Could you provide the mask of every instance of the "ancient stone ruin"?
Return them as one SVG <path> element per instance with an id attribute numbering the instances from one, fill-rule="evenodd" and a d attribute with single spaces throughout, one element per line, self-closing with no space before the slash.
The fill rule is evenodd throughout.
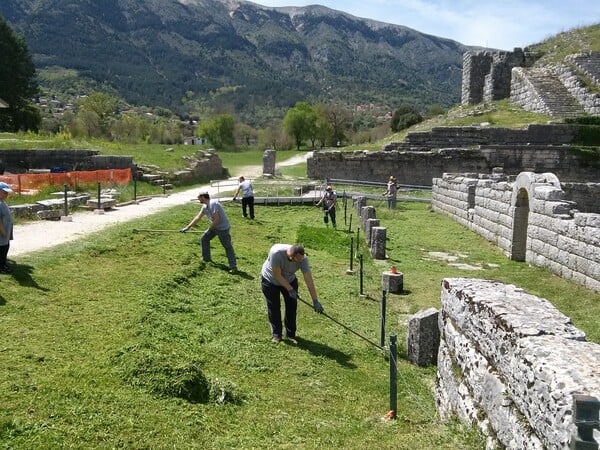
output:
<path id="1" fill-rule="evenodd" d="M 475 104 L 508 98 L 514 103 L 529 111 L 546 114 L 556 117 L 571 117 L 586 114 L 596 115 L 600 114 L 600 94 L 594 92 L 582 78 L 586 77 L 598 86 L 600 78 L 600 53 L 596 52 L 579 53 L 567 56 L 561 64 L 555 64 L 539 66 L 534 65 L 539 55 L 516 48 L 513 52 L 489 51 L 466 52 L 463 57 L 462 104 Z"/>
<path id="2" fill-rule="evenodd" d="M 512 180 L 497 173 L 493 175 L 459 174 L 446 174 L 441 178 L 433 179 L 432 204 L 434 210 L 450 217 L 494 243 L 511 259 L 546 268 L 560 276 L 600 292 L 600 205 L 598 200 L 600 192 L 600 183 L 586 183 L 586 191 L 595 193 L 596 202 L 589 205 L 591 212 L 582 212 L 575 201 L 569 200 L 557 177 L 550 173 L 538 174 L 524 171 Z M 579 191 L 573 191 L 570 197 L 576 199 Z"/>
<path id="3" fill-rule="evenodd" d="M 585 341 L 585 334 L 577 328 L 547 300 L 528 294 L 518 287 L 489 280 L 451 278 L 443 280 L 441 292 L 442 308 L 439 315 L 440 333 L 440 346 L 438 356 L 438 374 L 435 392 L 438 409 L 444 419 L 455 414 L 466 422 L 477 424 L 488 438 L 487 448 L 535 449 L 598 448 L 585 446 L 569 447 L 571 441 L 579 439 L 573 413 L 574 398 L 582 394 L 596 400 L 600 399 L 600 379 L 597 374 L 600 363 L 600 345 Z M 594 433 L 596 442 L 600 437 L 600 433 L 597 429 Z"/>

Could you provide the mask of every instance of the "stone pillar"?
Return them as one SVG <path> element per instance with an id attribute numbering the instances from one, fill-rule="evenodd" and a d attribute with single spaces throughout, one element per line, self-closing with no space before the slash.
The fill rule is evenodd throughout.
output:
<path id="1" fill-rule="evenodd" d="M 364 225 L 363 228 L 365 236 L 365 240 L 368 245 L 371 246 L 373 236 L 372 231 L 374 227 L 379 227 L 380 223 L 379 219 L 368 219 Z"/>
<path id="2" fill-rule="evenodd" d="M 367 221 L 370 219 L 375 219 L 376 217 L 376 213 L 374 207 L 370 206 L 366 206 L 361 209 L 361 225 L 363 229 L 366 232 Z"/>
<path id="3" fill-rule="evenodd" d="M 360 196 L 356 196 L 358 197 L 353 197 L 353 205 L 354 205 L 357 217 L 360 218 L 362 212 L 362 208 L 367 206 L 366 203 L 366 197 Z"/>
<path id="4" fill-rule="evenodd" d="M 420 311 L 408 319 L 407 342 L 407 354 L 409 361 L 416 365 L 423 366 L 437 364 L 437 358 L 440 341 L 440 333 L 438 321 L 439 312 L 434 308 L 430 308 L 426 310 Z"/>
<path id="5" fill-rule="evenodd" d="M 275 175 L 276 150 L 271 149 L 266 149 L 263 154 L 263 175 L 268 174 Z"/>
<path id="6" fill-rule="evenodd" d="M 389 293 L 396 294 L 403 294 L 403 273 L 401 272 L 394 273 L 387 271 L 382 273 L 382 289 Z"/>
<path id="7" fill-rule="evenodd" d="M 370 254 L 373 259 L 384 260 L 386 259 L 386 227 L 373 227 L 371 230 L 371 237 Z"/>

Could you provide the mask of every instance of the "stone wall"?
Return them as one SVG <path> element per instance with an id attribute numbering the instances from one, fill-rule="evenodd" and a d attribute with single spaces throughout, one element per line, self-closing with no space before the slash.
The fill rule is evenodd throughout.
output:
<path id="1" fill-rule="evenodd" d="M 516 175 L 525 170 L 556 173 L 563 181 L 600 182 L 600 159 L 591 161 L 570 146 L 577 138 L 577 126 L 557 125 L 531 125 L 525 129 L 483 128 L 479 127 L 438 127 L 429 132 L 410 133 L 405 141 L 386 145 L 383 151 L 376 152 L 362 151 L 349 152 L 331 151 L 314 151 L 307 161 L 307 173 L 310 178 L 319 179 L 335 178 L 368 181 L 385 181 L 393 174 L 401 184 L 430 186 L 433 178 L 441 177 L 444 173 L 453 172 L 489 173 L 494 167 L 502 167 L 507 174 Z"/>
<path id="2" fill-rule="evenodd" d="M 563 65 L 558 65 L 554 67 L 556 75 L 572 96 L 577 99 L 577 100 L 585 112 L 592 115 L 600 115 L 600 94 L 596 92 L 590 92 L 578 74 L 567 66 Z M 571 60 L 575 66 L 577 64 L 579 55 L 570 55 L 572 56 Z M 600 75 L 597 73 L 591 74 L 593 80 Z"/>
<path id="3" fill-rule="evenodd" d="M 462 104 L 474 104 L 507 98 L 527 110 L 559 117 L 571 117 L 584 114 L 600 115 L 600 95 L 590 91 L 582 80 L 581 74 L 597 86 L 600 79 L 600 53 L 592 52 L 570 55 L 566 58 L 563 64 L 532 67 L 538 56 L 515 47 L 514 52 L 488 51 L 474 51 L 466 52 L 463 57 Z"/>
<path id="4" fill-rule="evenodd" d="M 462 96 L 461 103 L 466 104 L 474 104 L 506 98 L 510 95 L 511 83 L 511 71 L 514 67 L 529 66 L 534 62 L 536 56 L 524 51 L 516 47 L 513 52 L 501 51 L 467 51 L 463 56 L 462 89 Z"/>
<path id="5" fill-rule="evenodd" d="M 37 149 L 35 150 L 0 150 L 0 159 L 3 163 L 5 171 L 12 173 L 25 173 L 29 170 L 34 169 L 44 169 L 61 168 L 70 171 L 87 171 L 105 169 L 120 169 L 133 168 L 132 156 L 121 156 L 99 155 L 97 150 L 69 150 Z"/>
<path id="6" fill-rule="evenodd" d="M 575 203 L 568 200 L 557 177 L 550 173 L 538 174 L 523 171 L 513 182 L 506 179 L 448 174 L 433 180 L 432 199 L 433 209 L 450 217 L 494 243 L 512 259 L 547 268 L 558 275 L 583 285 L 590 289 L 600 291 L 600 214 L 579 212 Z"/>
<path id="7" fill-rule="evenodd" d="M 583 183 L 561 182 L 561 186 L 565 194 L 565 200 L 571 201 L 577 204 L 577 209 L 582 212 L 600 214 L 600 183 Z"/>
<path id="8" fill-rule="evenodd" d="M 526 70 L 522 68 L 515 68 L 512 73 L 512 82 L 510 95 L 511 103 L 520 106 L 526 110 L 542 114 L 550 115 L 551 113 L 550 107 L 548 106 L 541 95 L 536 89 Z"/>
<path id="9" fill-rule="evenodd" d="M 443 280 L 441 289 L 440 342 L 436 388 L 436 400 L 441 417 L 447 418 L 454 413 L 467 422 L 477 424 L 488 437 L 487 448 L 536 449 L 567 449 L 574 433 L 572 405 L 574 394 L 584 394 L 600 399 L 600 379 L 597 375 L 597 369 L 600 365 L 600 346 L 594 343 L 585 342 L 585 334 L 577 328 L 547 300 L 528 294 L 515 286 L 487 280 L 450 278 Z M 600 437 L 600 433 L 595 431 L 596 441 Z"/>

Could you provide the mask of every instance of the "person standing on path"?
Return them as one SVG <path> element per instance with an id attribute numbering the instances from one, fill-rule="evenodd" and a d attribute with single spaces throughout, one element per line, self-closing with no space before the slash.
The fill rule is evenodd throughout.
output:
<path id="1" fill-rule="evenodd" d="M 0 182 L 0 273 L 5 274 L 11 273 L 12 269 L 7 265 L 7 257 L 10 246 L 10 242 L 13 238 L 13 221 L 10 209 L 5 200 L 9 194 L 13 192 L 9 185 L 4 182 Z"/>
<path id="2" fill-rule="evenodd" d="M 221 204 L 216 200 L 210 200 L 210 196 L 208 192 L 202 192 L 198 195 L 198 199 L 203 206 L 201 210 L 192 220 L 189 224 L 179 231 L 185 233 L 205 216 L 206 216 L 210 223 L 209 227 L 202 235 L 200 240 L 202 251 L 202 257 L 205 262 L 211 262 L 211 256 L 210 241 L 217 235 L 225 250 L 227 257 L 230 270 L 230 273 L 237 273 L 237 267 L 236 258 L 230 234 L 230 222 Z"/>
<path id="3" fill-rule="evenodd" d="M 323 221 L 327 225 L 330 217 L 333 227 L 336 228 L 336 205 L 337 195 L 333 189 L 331 185 L 327 185 L 325 193 L 322 197 L 317 204 L 317 206 L 322 205 L 324 213 Z"/>
<path id="4" fill-rule="evenodd" d="M 323 314 L 323 309 L 318 299 L 308 260 L 305 255 L 304 247 L 302 245 L 276 244 L 270 248 L 267 258 L 263 264 L 261 272 L 261 289 L 266 301 L 267 312 L 270 325 L 273 343 L 280 343 L 282 339 L 283 324 L 285 326 L 286 336 L 290 343 L 296 345 L 296 319 L 298 295 L 298 281 L 294 272 L 301 270 L 307 288 L 312 299 L 315 312 Z M 283 296 L 285 308 L 284 321 L 282 326 L 281 313 L 281 296 Z"/>
<path id="5" fill-rule="evenodd" d="M 235 201 L 241 189 L 242 192 L 242 207 L 243 217 L 246 218 L 248 217 L 247 213 L 247 209 L 249 209 L 250 219 L 254 219 L 254 197 L 253 188 L 251 183 L 248 179 L 247 181 L 243 176 L 239 176 L 239 185 L 233 196 L 233 201 Z"/>
<path id="6" fill-rule="evenodd" d="M 396 180 L 393 176 L 390 176 L 385 193 L 383 195 L 387 197 L 387 201 L 388 209 L 394 209 L 396 205 L 398 188 Z"/>

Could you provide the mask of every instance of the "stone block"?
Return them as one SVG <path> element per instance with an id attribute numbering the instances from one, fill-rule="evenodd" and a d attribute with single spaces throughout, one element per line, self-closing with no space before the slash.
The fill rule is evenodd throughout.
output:
<path id="1" fill-rule="evenodd" d="M 409 361 L 420 366 L 427 366 L 437 363 L 437 358 L 440 341 L 440 333 L 438 321 L 439 312 L 434 307 L 421 311 L 412 316 L 408 319 L 407 344 L 407 354 Z"/>
<path id="2" fill-rule="evenodd" d="M 111 198 L 102 198 L 100 199 L 100 203 L 98 206 L 98 199 L 90 199 L 87 201 L 87 205 L 89 208 L 102 209 L 108 209 L 112 208 L 116 206 L 116 200 L 115 200 Z"/>
<path id="3" fill-rule="evenodd" d="M 375 259 L 382 260 L 386 259 L 386 233 L 387 229 L 384 227 L 371 227 L 371 236 L 370 253 L 372 258 Z"/>
<path id="4" fill-rule="evenodd" d="M 50 209 L 46 210 L 42 210 L 37 212 L 37 216 L 41 219 L 46 220 L 60 220 L 62 213 L 62 211 L 58 209 Z"/>
<path id="5" fill-rule="evenodd" d="M 396 294 L 403 294 L 403 272 L 392 273 L 391 271 L 387 271 L 382 273 L 382 289 L 389 293 Z"/>

